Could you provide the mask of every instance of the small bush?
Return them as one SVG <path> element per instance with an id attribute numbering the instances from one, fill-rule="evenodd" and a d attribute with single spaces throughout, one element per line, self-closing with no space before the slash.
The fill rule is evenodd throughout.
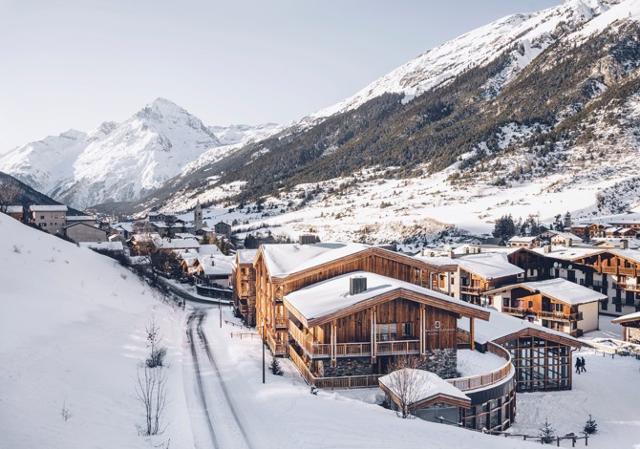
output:
<path id="1" fill-rule="evenodd" d="M 283 372 L 280 366 L 278 359 L 274 357 L 271 362 L 270 367 L 271 372 L 275 375 L 279 375 L 279 376 L 283 375 Z"/>

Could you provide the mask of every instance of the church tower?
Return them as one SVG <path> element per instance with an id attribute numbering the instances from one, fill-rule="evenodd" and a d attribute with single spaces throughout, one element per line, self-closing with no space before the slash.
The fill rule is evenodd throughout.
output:
<path id="1" fill-rule="evenodd" d="M 199 231 L 203 226 L 203 221 L 202 210 L 199 201 L 198 201 L 195 207 L 194 212 L 194 227 L 195 231 Z"/>

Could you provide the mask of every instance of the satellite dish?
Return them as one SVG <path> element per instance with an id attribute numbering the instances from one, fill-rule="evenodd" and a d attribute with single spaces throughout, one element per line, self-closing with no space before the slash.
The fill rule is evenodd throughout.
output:
<path id="1" fill-rule="evenodd" d="M 573 268 L 572 265 L 569 265 L 568 268 L 570 270 Z"/>
<path id="2" fill-rule="evenodd" d="M 556 268 L 558 268 L 559 267 L 559 263 L 558 262 L 554 262 L 553 266 Z"/>

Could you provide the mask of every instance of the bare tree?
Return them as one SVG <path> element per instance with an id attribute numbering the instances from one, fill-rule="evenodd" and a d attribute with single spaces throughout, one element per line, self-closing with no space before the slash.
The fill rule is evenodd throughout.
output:
<path id="1" fill-rule="evenodd" d="M 140 430 L 143 435 L 157 435 L 162 432 L 161 427 L 166 404 L 166 375 L 164 369 L 160 367 L 155 368 L 151 368 L 145 364 L 143 368 L 139 368 L 137 373 L 136 396 L 139 401 L 143 406 L 145 411 L 145 424 Z"/>
<path id="2" fill-rule="evenodd" d="M 161 346 L 162 340 L 162 336 L 160 332 L 160 329 L 154 317 L 153 316 L 145 328 L 147 344 L 150 350 L 150 354 L 146 361 L 147 366 L 151 368 L 162 367 L 165 355 L 167 351 L 165 347 Z"/>
<path id="3" fill-rule="evenodd" d="M 418 400 L 420 392 L 427 388 L 428 381 L 422 370 L 416 369 L 417 361 L 415 358 L 403 358 L 397 360 L 391 367 L 386 386 L 394 395 L 399 409 L 398 414 L 404 419 L 408 418 L 411 414 L 410 406 Z"/>
<path id="4" fill-rule="evenodd" d="M 18 202 L 20 195 L 20 189 L 15 182 L 6 181 L 0 184 L 0 212 L 6 212 L 9 205 L 14 205 Z"/>
<path id="5" fill-rule="evenodd" d="M 63 405 L 61 411 L 61 415 L 62 419 L 66 422 L 72 417 L 72 414 L 69 408 L 67 407 L 66 402 L 65 400 L 63 403 Z"/>

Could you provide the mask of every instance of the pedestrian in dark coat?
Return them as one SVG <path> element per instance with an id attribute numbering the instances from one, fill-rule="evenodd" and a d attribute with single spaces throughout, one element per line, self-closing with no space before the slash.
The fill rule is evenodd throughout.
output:
<path id="1" fill-rule="evenodd" d="M 576 358 L 575 366 L 576 370 L 576 374 L 580 374 L 581 372 L 581 358 L 579 357 Z"/>
<path id="2" fill-rule="evenodd" d="M 586 372 L 586 362 L 584 358 L 585 357 L 581 357 L 581 361 L 580 366 L 581 364 L 581 370 L 582 372 Z"/>

